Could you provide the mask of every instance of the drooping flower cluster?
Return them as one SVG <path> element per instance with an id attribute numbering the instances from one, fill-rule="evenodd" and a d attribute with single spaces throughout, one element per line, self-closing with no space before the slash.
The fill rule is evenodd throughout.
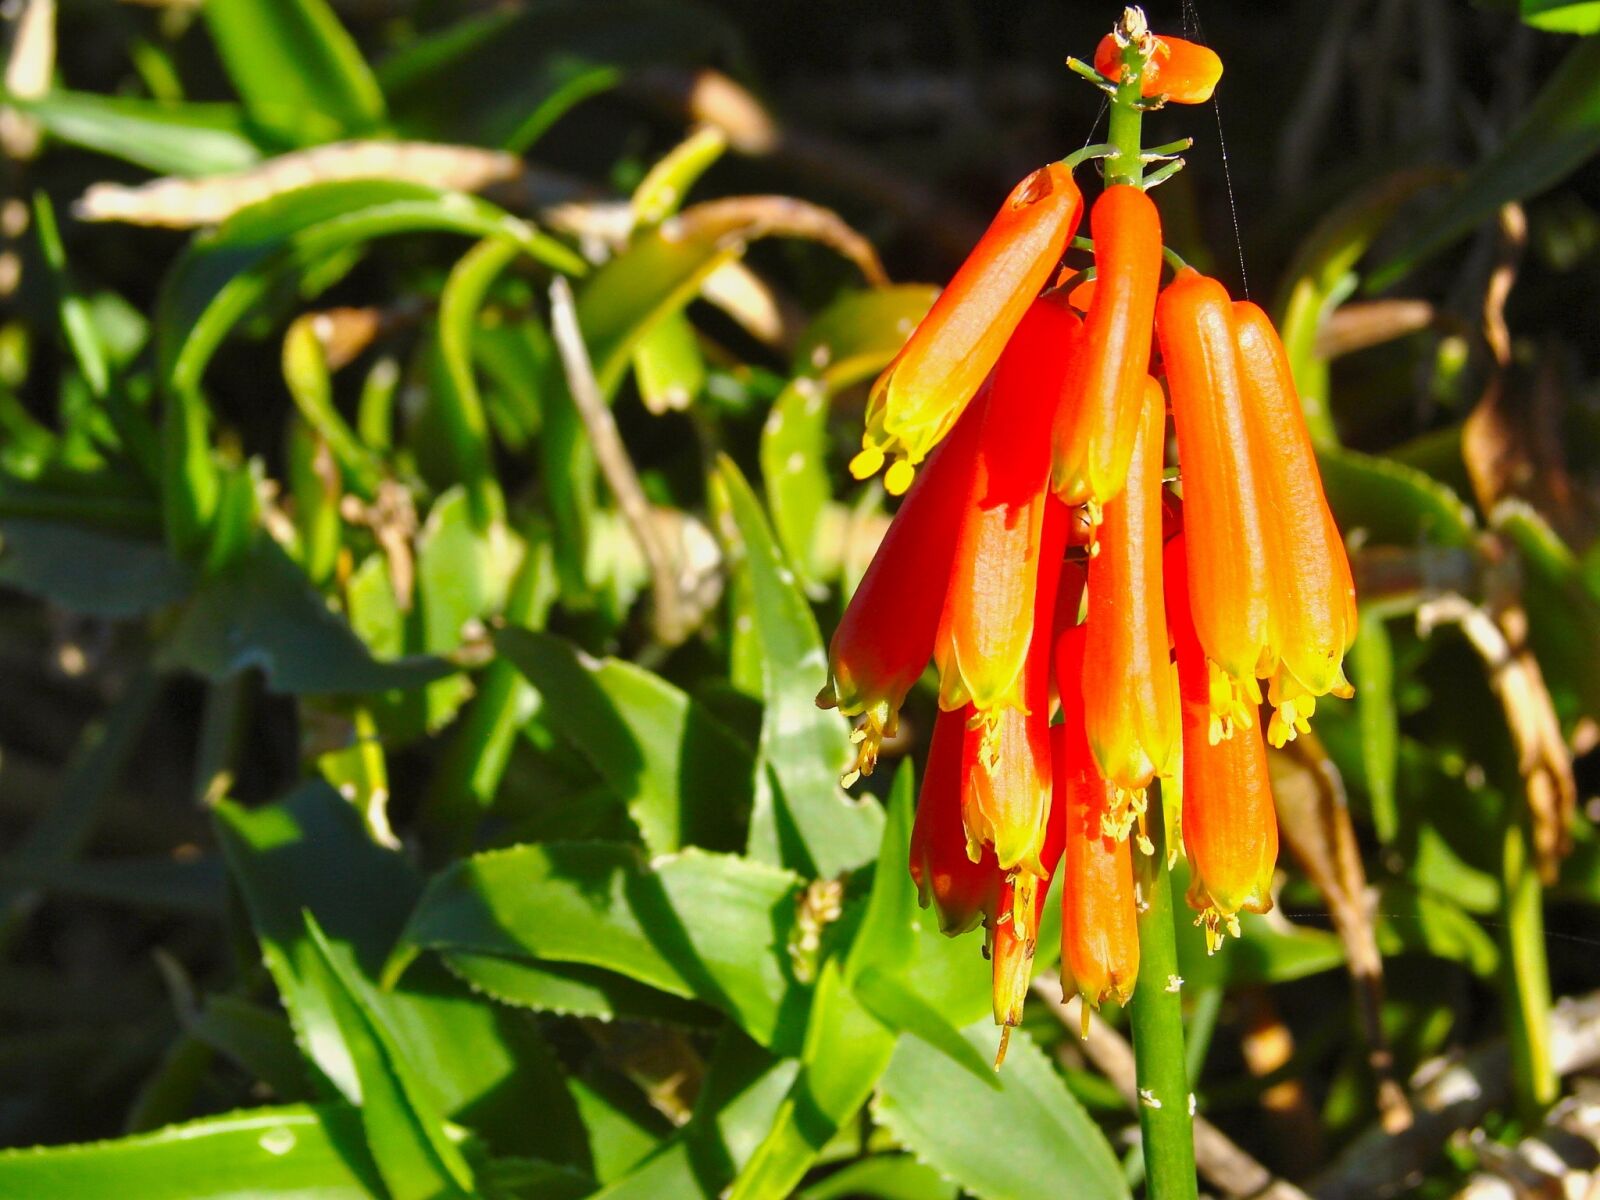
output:
<path id="1" fill-rule="evenodd" d="M 1062 874 L 1062 964 L 1065 981 L 1091 1004 L 1129 998 L 1139 969 L 1134 854 L 1151 852 L 1145 833 L 1148 788 L 1162 782 L 1182 799 L 1182 822 L 1166 836 L 1191 862 L 1190 900 L 1214 950 L 1243 910 L 1267 910 L 1278 842 L 1259 710 L 1267 681 L 1267 738 L 1279 745 L 1305 729 L 1319 696 L 1350 694 L 1341 663 L 1355 632 L 1354 594 L 1344 547 L 1328 510 L 1284 348 L 1264 311 L 1184 266 L 1164 285 L 1160 215 L 1140 185 L 1105 186 L 1091 208 L 1094 280 L 1062 270 L 1083 206 L 1069 167 L 1055 163 L 1023 179 L 933 308 L 871 390 L 863 449 L 850 466 L 862 478 L 888 464 L 887 490 L 907 495 L 830 644 L 830 678 L 818 701 L 858 717 L 856 773 L 870 773 L 907 693 L 933 660 L 940 708 L 912 837 L 910 872 L 948 934 L 986 925 L 997 1023 L 1016 1024 L 1031 972 L 1041 904 L 1058 869 Z M 1143 33 L 1141 93 L 1189 103 L 1209 96 L 1222 67 L 1205 48 Z M 1106 82 L 1120 79 L 1122 33 L 1095 60 Z M 1178 452 L 1168 467 L 1168 412 Z"/>

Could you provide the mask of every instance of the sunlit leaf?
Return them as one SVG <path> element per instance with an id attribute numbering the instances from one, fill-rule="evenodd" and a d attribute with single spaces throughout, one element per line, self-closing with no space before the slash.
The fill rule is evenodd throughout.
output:
<path id="1" fill-rule="evenodd" d="M 1113 1200 L 1130 1196 L 1118 1163 L 1104 1137 L 1071 1094 L 1044 1054 L 1024 1030 L 1013 1031 L 997 1096 L 945 1055 L 917 1039 L 904 1037 L 896 1048 L 873 1107 L 875 1116 L 914 1154 L 981 1200 L 1032 1200 L 1042 1180 L 1071 1180 L 1073 1200 Z M 963 1031 L 977 1053 L 988 1053 L 995 1037 L 992 1026 L 983 1020 Z"/>
<path id="2" fill-rule="evenodd" d="M 262 157 L 238 104 L 169 103 L 137 98 L 55 89 L 36 99 L 7 98 L 7 102 L 30 114 L 48 132 L 65 143 L 115 157 L 163 175 L 202 176 L 248 168 Z"/>
<path id="3" fill-rule="evenodd" d="M 882 810 L 871 800 L 854 801 L 841 791 L 837 782 L 850 757 L 847 724 L 836 712 L 816 708 L 814 697 L 826 676 L 826 658 L 814 617 L 791 569 L 784 563 L 757 500 L 731 460 L 723 459 L 713 479 L 718 501 L 737 532 L 739 544 L 728 549 L 747 588 L 749 611 L 735 614 L 735 621 L 748 619 L 761 649 L 762 692 L 765 706 L 759 755 L 761 763 L 771 771 L 773 791 L 766 791 L 758 779 L 757 812 L 751 839 L 765 841 L 761 854 L 806 873 L 833 876 L 869 861 L 877 851 L 883 822 Z"/>

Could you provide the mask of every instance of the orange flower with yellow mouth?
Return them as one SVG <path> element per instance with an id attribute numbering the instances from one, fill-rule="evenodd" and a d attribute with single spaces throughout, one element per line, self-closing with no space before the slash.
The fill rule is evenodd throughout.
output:
<path id="1" fill-rule="evenodd" d="M 1063 721 L 1052 728 L 1055 798 L 1063 819 L 1062 939 L 1061 958 L 1064 991 L 1077 990 L 1084 1000 L 1083 1020 L 1086 1037 L 1089 1009 L 1111 999 L 1124 1005 L 1134 991 L 1140 958 L 1130 838 L 1109 828 L 1118 799 L 1116 786 L 1102 775 L 1091 750 L 1084 720 L 1084 702 L 1089 694 L 1107 689 L 1084 687 L 1085 680 L 1100 678 L 1091 674 L 1086 655 L 1094 634 L 1091 623 L 1063 630 L 1055 652 L 1056 679 L 1061 696 Z"/>
<path id="2" fill-rule="evenodd" d="M 982 399 L 968 409 L 948 439 L 937 450 L 901 505 L 860 582 L 829 644 L 829 680 L 819 694 L 816 703 L 862 719 L 855 733 L 857 759 L 845 778 L 847 787 L 858 774 L 872 774 L 883 738 L 895 735 L 900 706 L 931 660 L 954 556 L 956 535 L 967 505 L 983 412 Z"/>
<path id="3" fill-rule="evenodd" d="M 1067 377 L 1052 436 L 1053 450 L 1052 485 L 1067 504 L 1089 504 L 1091 521 L 1098 520 L 1100 508 L 1123 490 L 1145 391 L 1162 257 L 1161 227 L 1155 205 L 1141 188 L 1125 185 L 1108 187 L 1092 206 L 1090 219 L 1095 249 L 1096 279 L 1088 297 L 1082 350 Z M 1075 289 L 1068 297 L 1082 302 L 1083 293 Z"/>
<path id="4" fill-rule="evenodd" d="M 1057 163 L 1036 170 L 1015 187 L 981 239 L 903 347 L 876 381 L 869 397 L 863 446 L 849 466 L 857 480 L 870 477 L 892 459 L 884 484 L 891 494 L 902 494 L 910 485 L 916 467 L 951 429 L 1001 355 L 1012 334 L 1051 275 L 1076 231 L 1083 200 L 1067 166 Z"/>
<path id="5" fill-rule="evenodd" d="M 1158 382 L 1145 376 L 1126 488 L 1105 506 L 1095 554 L 1088 566 L 1088 614 L 1084 672 L 1098 685 L 1084 690 L 1082 720 L 1099 771 L 1116 791 L 1107 809 L 1108 833 L 1125 837 L 1132 819 L 1143 812 L 1145 791 L 1156 775 L 1166 773 L 1178 740 L 1177 684 L 1171 661 L 1162 584 L 1163 509 L 1162 488 L 1166 399 Z"/>
<path id="6" fill-rule="evenodd" d="M 1197 921 L 1205 927 L 1209 951 L 1216 951 L 1225 933 L 1239 935 L 1238 911 L 1267 912 L 1273 905 L 1270 888 L 1277 858 L 1278 830 L 1263 742 L 1259 728 L 1237 729 L 1231 737 L 1218 740 L 1211 737 L 1211 672 L 1193 620 L 1184 533 L 1172 539 L 1167 548 L 1166 597 L 1176 656 L 1182 713 L 1183 839 L 1192 873 L 1187 902 L 1201 913 Z"/>
<path id="7" fill-rule="evenodd" d="M 1229 737 L 1235 727 L 1253 728 L 1261 695 L 1256 677 L 1271 671 L 1267 514 L 1261 508 L 1244 384 L 1238 362 L 1231 301 L 1220 283 L 1185 267 L 1163 291 L 1157 305 L 1156 325 L 1171 399 L 1182 477 L 1187 572 L 1195 628 L 1208 664 L 1208 735 L 1213 742 Z"/>
<path id="8" fill-rule="evenodd" d="M 970 702 L 993 732 L 1005 708 L 1028 710 L 1022 671 L 1033 635 L 1035 604 L 1042 562 L 1058 565 L 1061 551 L 1041 550 L 1048 512 L 1062 508 L 1050 495 L 1048 437 L 1064 374 L 1081 341 L 1082 322 L 1069 309 L 1051 298 L 1036 300 L 1014 334 L 996 368 L 977 447 L 970 494 L 955 540 L 954 560 L 934 649 L 940 677 L 940 705 L 947 710 Z"/>
<path id="9" fill-rule="evenodd" d="M 1354 693 L 1343 673 L 1342 662 L 1355 637 L 1358 621 L 1352 577 L 1344 544 L 1325 499 L 1315 455 L 1284 347 L 1266 313 L 1249 301 L 1232 306 L 1239 365 L 1253 445 L 1261 504 L 1273 517 L 1267 524 L 1268 571 L 1272 582 L 1270 636 L 1274 665 L 1269 694 L 1274 710 L 1267 736 L 1276 747 L 1307 730 L 1317 697 L 1330 693 L 1347 697 Z"/>

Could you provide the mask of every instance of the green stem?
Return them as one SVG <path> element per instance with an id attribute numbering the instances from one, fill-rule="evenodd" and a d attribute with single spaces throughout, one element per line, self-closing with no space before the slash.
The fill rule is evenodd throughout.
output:
<path id="1" fill-rule="evenodd" d="M 1530 852 L 1526 815 L 1521 806 L 1508 802 L 1502 847 L 1503 988 L 1508 1009 L 1513 1091 L 1519 1115 L 1528 1123 L 1536 1123 L 1558 1094 L 1558 1082 L 1552 1062 L 1549 1038 L 1550 996 L 1542 905 L 1542 888 Z"/>
<path id="2" fill-rule="evenodd" d="M 1108 186 L 1120 184 L 1141 186 L 1144 166 L 1142 142 L 1142 73 L 1148 57 L 1143 38 L 1133 37 L 1127 40 L 1122 50 L 1123 75 L 1111 97 L 1107 139 L 1114 148 L 1114 153 L 1105 159 L 1105 178 Z"/>
<path id="3" fill-rule="evenodd" d="M 1139 1099 L 1138 1108 L 1150 1200 L 1197 1200 L 1197 1187 L 1190 1091 L 1186 1061 L 1171 882 L 1166 863 L 1165 834 L 1160 804 L 1151 804 L 1147 829 L 1155 850 L 1148 856 L 1135 851 L 1137 876 L 1143 907 L 1138 917 L 1140 964 L 1137 985 L 1129 1006 Z"/>

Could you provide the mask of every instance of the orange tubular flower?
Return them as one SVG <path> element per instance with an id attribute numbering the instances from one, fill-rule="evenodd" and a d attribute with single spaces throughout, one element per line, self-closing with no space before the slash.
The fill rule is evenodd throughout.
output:
<path id="1" fill-rule="evenodd" d="M 1083 201 L 1068 168 L 1058 163 L 1034 171 L 1015 188 L 982 238 L 901 350 L 875 383 L 869 400 L 862 451 L 851 462 L 851 473 L 858 479 L 869 477 L 890 457 L 895 459 L 884 481 L 891 494 L 901 494 L 909 486 L 916 467 L 950 429 L 998 359 L 1012 333 L 1053 272 L 1077 228 Z"/>
<path id="2" fill-rule="evenodd" d="M 978 862 L 969 857 L 967 839 L 961 820 L 962 750 L 967 711 L 940 712 L 936 722 L 926 769 L 922 782 L 911 840 L 909 868 L 924 908 L 933 903 L 944 934 L 956 935 L 975 927 L 981 918 L 998 912 L 1003 877 L 991 848 L 984 848 Z"/>
<path id="3" fill-rule="evenodd" d="M 1042 854 L 1051 804 L 1052 777 L 1049 732 L 1050 637 L 1067 531 L 1068 510 L 1051 498 L 1045 506 L 1041 541 L 1036 553 L 1039 566 L 1028 627 L 1032 634 L 1024 666 L 1021 695 L 1026 707 L 1005 707 L 988 722 L 975 710 L 968 722 L 963 747 L 964 784 L 962 814 L 969 841 L 968 856 L 976 857 L 981 848 L 992 846 L 1001 870 L 1045 876 Z"/>
<path id="4" fill-rule="evenodd" d="M 1152 327 L 1161 265 L 1162 232 L 1156 206 L 1140 187 L 1119 184 L 1106 189 L 1092 207 L 1091 216 L 1097 275 L 1085 322 L 1084 348 L 1069 373 L 1053 430 L 1052 486 L 1068 504 L 1091 503 L 1091 520 L 1096 510 L 1123 490 L 1149 366 Z"/>
<path id="5" fill-rule="evenodd" d="M 1165 401 L 1160 384 L 1146 375 L 1142 411 L 1125 490 L 1105 507 L 1096 553 L 1088 567 L 1089 612 L 1085 669 L 1088 678 L 1105 683 L 1087 690 L 1083 702 L 1083 719 L 1099 770 L 1118 793 L 1108 812 L 1110 836 L 1126 836 L 1130 820 L 1143 810 L 1143 792 L 1156 774 L 1165 773 L 1178 738 L 1177 698 L 1162 592 L 1162 489 Z"/>
<path id="6" fill-rule="evenodd" d="M 1251 729 L 1261 697 L 1256 676 L 1271 674 L 1266 520 L 1261 509 L 1244 392 L 1237 361 L 1231 301 L 1221 284 L 1185 267 L 1162 293 L 1157 305 L 1157 329 L 1171 397 L 1182 473 L 1188 585 L 1193 601 L 1193 620 L 1210 666 L 1209 736 L 1213 742 L 1230 736 L 1235 725 Z"/>
<path id="7" fill-rule="evenodd" d="M 1141 77 L 1141 95 L 1148 97 L 1162 95 L 1169 103 L 1200 104 L 1210 99 L 1223 71 L 1221 58 L 1208 47 L 1179 38 L 1164 35 L 1153 38 L 1154 48 L 1144 67 Z M 1123 74 L 1122 45 L 1115 33 L 1105 36 L 1098 45 L 1094 58 L 1094 68 L 1113 82 L 1120 82 Z"/>
<path id="8" fill-rule="evenodd" d="M 844 715 L 864 717 L 857 733 L 857 761 L 845 779 L 852 784 L 856 773 L 872 774 L 883 738 L 895 734 L 899 706 L 930 660 L 944 604 L 946 582 L 950 577 L 956 535 L 967 504 L 983 411 L 982 401 L 972 406 L 907 495 L 854 594 L 830 642 L 830 678 L 816 700 L 821 707 L 838 707 Z"/>
<path id="9" fill-rule="evenodd" d="M 1101 775 L 1090 749 L 1083 718 L 1083 680 L 1088 670 L 1085 645 L 1089 624 L 1067 629 L 1057 642 L 1056 663 L 1065 721 L 1051 729 L 1054 756 L 1056 804 L 1063 814 L 1064 860 L 1061 955 L 1064 991 L 1076 989 L 1084 999 L 1084 1027 L 1086 1036 L 1089 1005 L 1097 1007 L 1109 997 L 1124 1005 L 1133 992 L 1138 973 L 1139 947 L 1131 853 L 1128 837 L 1111 836 L 1107 831 L 1117 799 L 1117 788 Z"/>
<path id="10" fill-rule="evenodd" d="M 1353 583 L 1345 548 L 1326 502 L 1315 457 L 1285 351 L 1268 315 L 1252 302 L 1236 302 L 1233 307 L 1240 372 L 1244 387 L 1262 506 L 1273 515 L 1267 527 L 1269 572 L 1273 585 L 1271 627 L 1273 646 L 1279 665 L 1271 681 L 1270 698 L 1275 708 L 1267 735 L 1276 747 L 1308 728 L 1316 698 L 1329 692 L 1346 697 L 1352 693 L 1341 663 L 1355 636 L 1357 621 Z"/>
<path id="11" fill-rule="evenodd" d="M 1006 877 L 1000 889 L 997 910 L 989 932 L 989 950 L 992 967 L 992 1001 L 995 1024 L 1008 1028 L 1020 1023 L 1031 978 L 1036 949 L 1040 910 L 1063 851 L 1066 830 L 1064 816 L 1060 809 L 1051 809 L 1040 857 L 1044 874 L 1038 877 L 1020 871 Z M 997 1063 L 1004 1057 L 1005 1041 L 1003 1036 Z"/>
<path id="12" fill-rule="evenodd" d="M 1219 742 L 1210 737 L 1210 674 L 1195 628 L 1183 566 L 1185 533 L 1168 543 L 1167 608 L 1175 646 L 1180 688 L 1183 735 L 1183 838 L 1192 873 L 1187 902 L 1201 914 L 1196 922 L 1205 926 L 1208 950 L 1215 953 L 1225 933 L 1239 935 L 1238 911 L 1267 912 L 1272 906 L 1270 887 L 1278 851 L 1278 831 L 1263 742 L 1259 730 L 1242 730 Z"/>
<path id="13" fill-rule="evenodd" d="M 947 710 L 971 702 L 991 731 L 1005 708 L 1027 709 L 1022 676 L 1032 632 L 1042 532 L 1048 507 L 1048 435 L 1064 371 L 1079 346 L 1082 327 L 1077 317 L 1054 299 L 1035 301 L 997 365 L 978 443 L 970 496 L 955 541 L 955 558 L 933 653 L 940 672 L 940 705 Z"/>

